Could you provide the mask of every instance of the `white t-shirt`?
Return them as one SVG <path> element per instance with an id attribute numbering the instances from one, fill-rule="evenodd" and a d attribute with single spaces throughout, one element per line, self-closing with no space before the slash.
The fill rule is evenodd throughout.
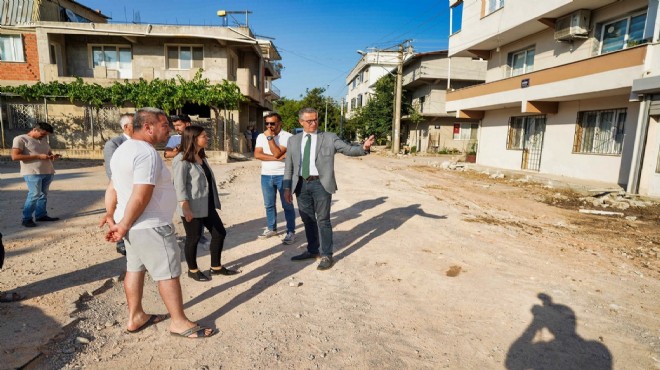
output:
<path id="1" fill-rule="evenodd" d="M 284 175 L 285 163 L 284 162 L 284 157 L 278 161 L 262 161 L 261 168 L 261 174 L 264 175 L 274 176 L 279 175 Z M 273 137 L 275 144 L 279 146 L 287 147 L 287 143 L 292 134 L 283 130 L 281 130 L 279 134 Z M 266 136 L 262 133 L 257 137 L 256 144 L 256 148 L 262 147 L 265 154 L 272 155 Z"/>
<path id="2" fill-rule="evenodd" d="M 114 216 L 115 222 L 119 222 L 123 217 L 129 199 L 131 195 L 134 184 L 150 184 L 155 186 L 152 196 L 144 211 L 133 224 L 132 229 L 146 229 L 171 224 L 176 205 L 176 195 L 171 175 L 164 162 L 153 147 L 145 141 L 129 139 L 116 149 L 110 162 L 113 185 L 117 194 L 117 206 Z"/>

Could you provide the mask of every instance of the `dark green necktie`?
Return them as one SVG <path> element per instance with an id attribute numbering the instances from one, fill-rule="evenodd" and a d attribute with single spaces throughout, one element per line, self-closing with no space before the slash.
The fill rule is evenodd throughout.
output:
<path id="1" fill-rule="evenodd" d="M 302 175 L 303 179 L 307 179 L 310 175 L 310 163 L 311 141 L 311 135 L 307 133 L 306 137 L 306 141 L 303 153 L 302 168 Z"/>

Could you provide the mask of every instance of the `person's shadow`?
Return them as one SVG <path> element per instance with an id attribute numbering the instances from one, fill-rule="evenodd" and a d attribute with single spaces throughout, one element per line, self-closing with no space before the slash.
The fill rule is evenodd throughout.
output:
<path id="1" fill-rule="evenodd" d="M 302 262 L 291 262 L 290 257 L 296 252 L 292 250 L 287 253 L 282 253 L 280 247 L 276 246 L 257 254 L 245 257 L 249 260 L 260 259 L 274 253 L 280 253 L 278 257 L 255 269 L 231 281 L 213 288 L 185 303 L 183 307 L 190 307 L 242 283 L 258 278 L 251 287 L 231 299 L 228 303 L 208 315 L 200 321 L 214 321 L 233 309 L 248 301 L 270 287 L 297 273 L 310 264 Z M 447 217 L 428 214 L 421 210 L 419 203 L 405 207 L 390 209 L 377 216 L 370 218 L 349 231 L 340 232 L 341 237 L 335 237 L 335 251 L 338 259 L 342 259 L 359 249 L 367 245 L 371 241 L 388 231 L 395 229 L 415 215 L 443 220 Z M 372 208 L 385 202 L 386 196 L 360 202 L 335 214 L 333 224 L 341 223 L 354 218 L 358 218 L 364 210 Z M 238 260 L 239 264 L 247 261 Z"/>
<path id="2" fill-rule="evenodd" d="M 527 369 L 553 369 L 562 370 L 573 369 L 577 370 L 592 369 L 612 369 L 612 355 L 605 345 L 599 342 L 583 340 L 576 332 L 576 316 L 572 309 L 565 305 L 555 304 L 550 296 L 541 292 L 537 297 L 544 303 L 540 305 L 534 305 L 531 310 L 534 316 L 532 322 L 521 336 L 510 346 L 506 360 L 506 368 L 510 370 Z M 553 336 L 549 338 L 541 337 L 545 328 Z"/>

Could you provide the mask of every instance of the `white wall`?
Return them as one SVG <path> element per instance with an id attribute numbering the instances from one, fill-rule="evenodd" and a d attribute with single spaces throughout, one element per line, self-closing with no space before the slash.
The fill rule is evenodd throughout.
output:
<path id="1" fill-rule="evenodd" d="M 558 114 L 546 114 L 546 130 L 544 138 L 541 160 L 540 172 L 578 178 L 622 184 L 628 181 L 630 159 L 636 126 L 639 104 L 635 102 L 629 104 L 627 95 L 607 98 L 560 103 Z M 608 109 L 627 108 L 627 113 L 625 127 L 625 135 L 622 155 L 617 155 L 572 154 L 572 150 L 575 131 L 575 124 L 578 111 Z M 509 117 L 523 115 L 516 109 L 503 109 L 499 110 L 487 111 L 482 122 L 477 160 L 479 164 L 508 169 L 521 170 L 522 150 L 506 150 Z"/>

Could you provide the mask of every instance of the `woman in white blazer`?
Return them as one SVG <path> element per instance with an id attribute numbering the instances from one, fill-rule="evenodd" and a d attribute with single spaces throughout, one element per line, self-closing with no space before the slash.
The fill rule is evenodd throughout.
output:
<path id="1" fill-rule="evenodd" d="M 173 160 L 173 176 L 177 199 L 177 212 L 181 218 L 186 232 L 186 239 L 184 251 L 187 264 L 189 269 L 188 276 L 197 281 L 209 281 L 210 277 L 199 270 L 196 260 L 197 252 L 197 245 L 202 235 L 204 226 L 211 234 L 210 248 L 211 262 L 210 275 L 235 275 L 238 271 L 225 268 L 221 263 L 221 253 L 223 248 L 226 231 L 216 210 L 221 208 L 215 178 L 206 159 L 204 150 L 208 144 L 208 136 L 201 126 L 189 126 L 184 129 L 181 145 L 182 150 Z"/>

